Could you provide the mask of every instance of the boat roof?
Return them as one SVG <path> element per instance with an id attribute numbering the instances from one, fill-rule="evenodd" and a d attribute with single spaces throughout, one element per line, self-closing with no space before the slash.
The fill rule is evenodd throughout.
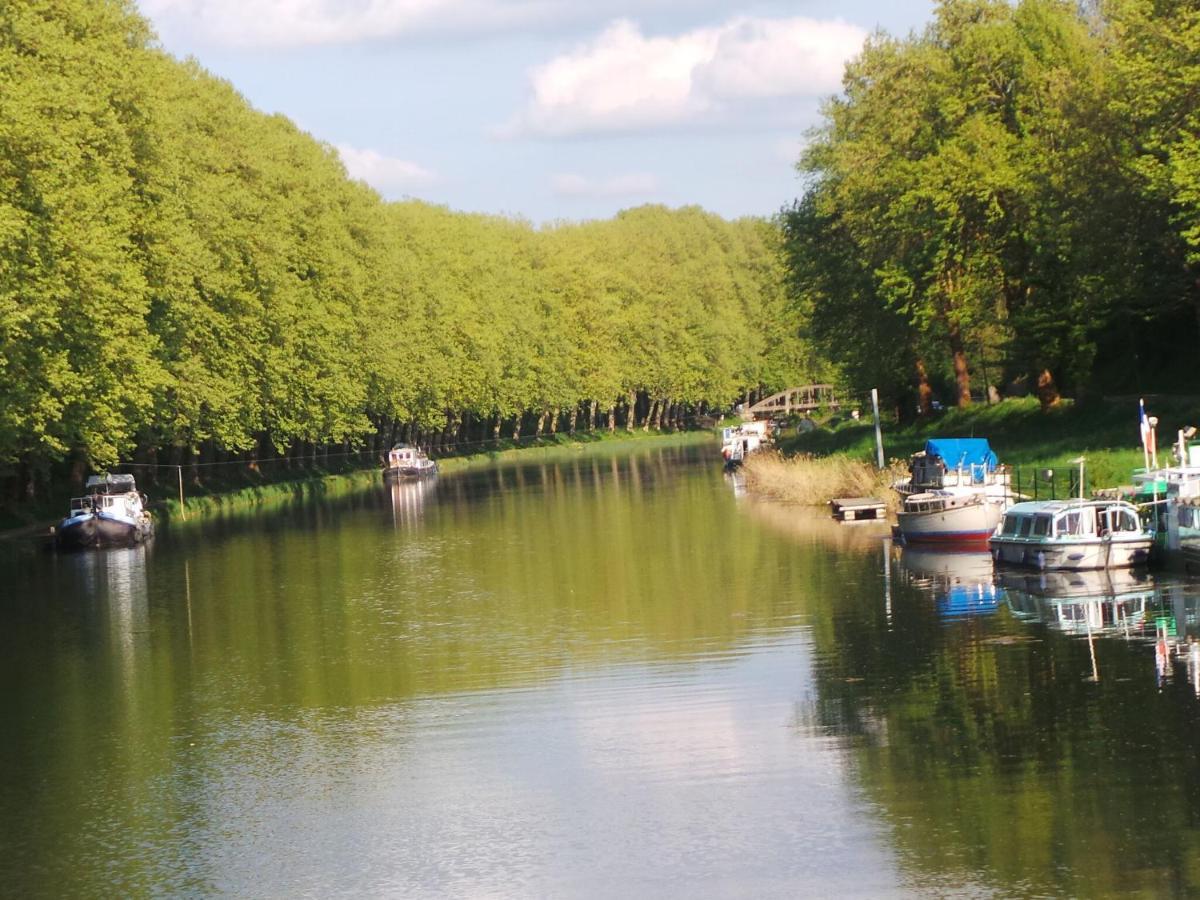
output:
<path id="1" fill-rule="evenodd" d="M 925 452 L 927 456 L 940 458 L 948 469 L 984 465 L 989 471 L 998 465 L 998 458 L 985 438 L 930 438 L 925 445 Z"/>
<path id="2" fill-rule="evenodd" d="M 118 474 L 92 475 L 88 477 L 84 487 L 91 492 L 101 491 L 111 493 L 120 493 L 136 491 L 134 475 L 122 473 Z"/>
<path id="3" fill-rule="evenodd" d="M 1106 507 L 1120 506 L 1136 509 L 1133 505 L 1125 501 L 1115 500 L 1073 498 L 1073 499 L 1039 500 L 1022 502 L 1011 505 L 1005 513 L 1031 514 L 1038 513 L 1054 513 L 1072 508 L 1093 507 L 1101 506 Z"/>

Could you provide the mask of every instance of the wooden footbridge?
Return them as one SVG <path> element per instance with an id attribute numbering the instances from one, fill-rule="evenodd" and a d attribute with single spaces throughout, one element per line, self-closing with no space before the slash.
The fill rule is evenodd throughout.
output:
<path id="1" fill-rule="evenodd" d="M 811 384 L 802 386 L 789 388 L 765 398 L 750 406 L 744 413 L 757 418 L 763 418 L 809 412 L 819 409 L 836 409 L 841 405 L 832 384 Z"/>

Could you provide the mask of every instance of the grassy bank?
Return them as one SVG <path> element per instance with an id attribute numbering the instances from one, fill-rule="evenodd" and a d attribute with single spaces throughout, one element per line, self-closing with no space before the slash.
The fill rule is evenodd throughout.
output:
<path id="1" fill-rule="evenodd" d="M 753 492 L 788 502 L 804 505 L 819 505 L 840 497 L 881 497 L 894 508 L 896 501 L 895 492 L 890 490 L 891 484 L 906 473 L 905 467 L 894 463 L 881 471 L 874 464 L 840 454 L 819 457 L 806 455 L 786 457 L 775 451 L 750 455 L 745 461 L 744 471 L 748 486 Z"/>
<path id="2" fill-rule="evenodd" d="M 283 507 L 296 502 L 318 499 L 331 499 L 381 483 L 380 468 L 373 466 L 343 473 L 313 473 L 303 478 L 210 491 L 186 497 L 183 509 L 177 498 L 166 498 L 153 504 L 153 509 L 160 519 L 175 525 L 238 513 Z M 556 462 L 585 455 L 624 454 L 639 446 L 677 446 L 712 441 L 709 432 L 686 432 L 668 433 L 619 431 L 613 434 L 605 432 L 545 437 L 537 441 L 518 444 L 511 442 L 479 452 L 438 458 L 439 471 L 445 474 L 486 466 L 526 463 L 533 461 Z"/>
<path id="3" fill-rule="evenodd" d="M 906 426 L 884 425 L 885 457 L 903 470 L 903 463 L 932 437 L 986 437 L 1002 462 L 1019 470 L 1023 479 L 1031 479 L 1035 471 L 1050 469 L 1064 475 L 1075 468 L 1073 460 L 1083 455 L 1089 489 L 1127 485 L 1134 469 L 1143 466 L 1136 398 L 1113 399 L 1081 404 L 1066 401 L 1044 412 L 1034 398 L 1024 398 L 951 410 L 932 420 Z M 849 496 L 841 491 L 851 484 L 870 484 L 862 480 L 836 480 L 821 490 L 822 478 L 838 476 L 839 470 L 822 471 L 825 459 L 837 459 L 872 469 L 875 456 L 874 429 L 869 421 L 847 419 L 802 435 L 793 435 L 781 441 L 782 463 L 799 460 L 787 469 L 765 461 L 763 467 L 774 472 L 760 475 L 748 469 L 751 484 L 764 493 L 785 495 L 783 487 L 767 487 L 782 478 L 794 479 L 793 499 L 812 497 L 808 502 L 823 502 L 835 496 Z M 1148 397 L 1146 410 L 1159 419 L 1160 465 L 1170 462 L 1170 447 L 1179 428 L 1200 424 L 1200 398 Z"/>
<path id="4" fill-rule="evenodd" d="M 151 498 L 151 509 L 161 522 L 179 525 L 238 513 L 284 507 L 293 503 L 342 496 L 380 482 L 378 462 L 368 453 L 331 458 L 303 468 L 284 469 L 282 465 L 263 465 L 255 472 L 243 465 L 207 469 L 202 480 L 191 479 L 185 466 L 184 503 L 180 505 L 175 469 L 160 468 L 156 482 L 146 476 L 145 469 L 114 467 L 114 471 L 131 471 L 138 477 L 139 485 Z M 536 440 L 503 441 L 476 452 L 438 457 L 439 469 L 445 473 L 488 465 L 524 463 L 534 459 L 554 462 L 586 454 L 621 454 L 648 444 L 679 446 L 713 440 L 708 431 L 664 433 L 639 431 L 595 432 L 546 436 Z M 41 531 L 62 517 L 70 495 L 65 485 L 52 498 L 4 513 L 0 520 L 0 537 L 20 537 Z"/>

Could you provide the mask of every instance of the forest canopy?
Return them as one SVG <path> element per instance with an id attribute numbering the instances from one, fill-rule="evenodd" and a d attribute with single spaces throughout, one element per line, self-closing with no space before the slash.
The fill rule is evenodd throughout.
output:
<path id="1" fill-rule="evenodd" d="M 1113 390 L 1191 391 L 1200 325 L 1200 9 L 1193 0 L 941 0 L 929 27 L 904 39 L 876 33 L 846 69 L 843 93 L 829 101 L 799 165 L 807 190 L 782 216 L 792 307 L 808 339 L 856 387 L 878 385 L 905 409 L 928 408 L 939 386 L 948 402 L 968 403 L 989 385 L 1026 385 L 1052 403 L 1063 389 L 1080 396 Z"/>

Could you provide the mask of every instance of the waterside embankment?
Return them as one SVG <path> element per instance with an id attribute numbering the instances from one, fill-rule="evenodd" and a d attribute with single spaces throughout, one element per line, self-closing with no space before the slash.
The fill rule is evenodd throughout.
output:
<path id="1" fill-rule="evenodd" d="M 881 472 L 875 465 L 874 427 L 867 421 L 834 417 L 812 431 L 782 438 L 778 451 L 749 458 L 745 466 L 747 489 L 757 494 L 804 505 L 821 505 L 836 497 L 875 496 L 894 506 L 897 498 L 889 486 L 907 473 L 906 460 L 933 437 L 986 437 L 1000 458 L 1025 483 L 1050 471 L 1064 476 L 1077 470 L 1079 457 L 1084 459 L 1086 489 L 1091 490 L 1128 485 L 1134 470 L 1144 465 L 1138 422 L 1138 398 L 1110 398 L 1078 403 L 1068 400 L 1043 410 L 1035 398 L 1019 398 L 950 410 L 935 418 L 906 425 L 885 422 L 883 438 L 887 465 Z M 1146 397 L 1147 411 L 1158 419 L 1159 464 L 1171 463 L 1171 446 L 1179 429 L 1200 424 L 1200 397 Z"/>

